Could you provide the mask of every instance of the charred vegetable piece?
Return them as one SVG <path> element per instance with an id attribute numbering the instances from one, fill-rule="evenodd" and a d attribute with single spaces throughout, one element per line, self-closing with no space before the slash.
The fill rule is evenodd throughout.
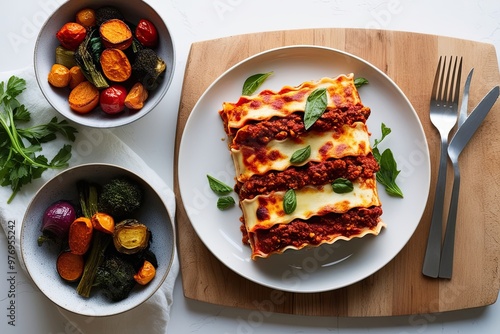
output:
<path id="1" fill-rule="evenodd" d="M 107 183 L 103 185 L 99 201 L 99 211 L 108 213 L 116 219 L 128 218 L 133 213 L 141 206 L 143 199 L 143 189 L 139 184 L 129 178 L 123 177 L 119 177 L 112 179 Z"/>
<path id="2" fill-rule="evenodd" d="M 126 219 L 117 224 L 116 224 L 114 233 L 113 234 L 113 242 L 115 247 L 118 252 L 125 254 L 134 254 L 140 252 L 148 247 L 151 233 L 147 226 L 134 219 Z"/>
<path id="3" fill-rule="evenodd" d="M 113 19 L 118 19 L 123 20 L 125 19 L 123 15 L 120 10 L 115 7 L 111 6 L 104 6 L 95 10 L 96 22 L 97 25 L 100 25 L 106 21 Z"/>
<path id="4" fill-rule="evenodd" d="M 68 234 L 70 226 L 76 218 L 76 212 L 74 207 L 69 201 L 57 201 L 48 207 L 45 211 L 42 220 L 42 228 L 41 226 L 42 235 L 38 239 L 38 245 L 41 246 L 46 240 L 60 241 L 66 238 Z"/>
<path id="5" fill-rule="evenodd" d="M 113 301 L 119 301 L 127 298 L 136 283 L 134 279 L 135 271 L 132 265 L 118 256 L 112 256 L 107 258 L 98 269 L 95 282 L 96 286 L 102 290 L 103 294 Z"/>
<path id="6" fill-rule="evenodd" d="M 83 73 L 87 80 L 93 84 L 97 89 L 107 88 L 109 85 L 94 61 L 93 57 L 89 50 L 89 44 L 92 37 L 94 33 L 90 33 L 87 37 L 79 46 L 75 53 L 74 58 L 77 65 L 81 68 Z"/>
<path id="7" fill-rule="evenodd" d="M 137 79 L 142 83 L 147 90 L 152 90 L 156 89 L 159 85 L 163 77 L 166 70 L 166 65 L 165 61 L 158 56 L 154 50 L 147 48 L 145 48 L 137 51 L 135 60 L 132 66 L 132 72 Z"/>

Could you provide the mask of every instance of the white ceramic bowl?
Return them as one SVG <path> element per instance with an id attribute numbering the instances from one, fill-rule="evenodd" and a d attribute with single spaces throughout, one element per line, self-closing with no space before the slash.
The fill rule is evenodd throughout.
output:
<path id="1" fill-rule="evenodd" d="M 127 1 L 117 0 L 69 0 L 58 8 L 48 19 L 42 27 L 37 38 L 34 51 L 34 66 L 36 78 L 41 91 L 47 100 L 60 114 L 76 123 L 86 126 L 97 128 L 111 128 L 126 125 L 139 119 L 151 111 L 161 100 L 167 91 L 173 77 L 175 58 L 173 41 L 166 25 L 162 18 L 152 7 L 142 0 L 131 0 Z M 99 107 L 87 114 L 79 114 L 71 110 L 68 103 L 69 88 L 54 88 L 48 82 L 47 78 L 51 68 L 55 61 L 55 50 L 59 43 L 56 37 L 56 33 L 66 22 L 75 21 L 76 13 L 81 9 L 88 7 L 95 9 L 107 5 L 116 7 L 122 12 L 126 20 L 136 24 L 142 17 L 149 20 L 155 25 L 159 35 L 159 44 L 155 51 L 165 61 L 167 68 L 160 86 L 150 92 L 143 108 L 137 111 L 126 109 L 118 115 L 109 115 L 103 112 Z"/>
<path id="2" fill-rule="evenodd" d="M 77 314 L 96 317 L 113 315 L 125 312 L 141 304 L 154 294 L 164 281 L 170 269 L 173 259 L 175 240 L 173 228 L 165 203 L 155 189 L 137 174 L 116 165 L 92 163 L 81 165 L 65 170 L 42 186 L 29 204 L 23 220 L 20 239 L 21 254 L 30 277 L 40 290 L 53 302 L 62 308 Z M 56 269 L 56 259 L 60 249 L 55 243 L 45 243 L 39 247 L 36 240 L 41 234 L 41 219 L 46 208 L 52 203 L 58 200 L 63 199 L 78 201 L 76 182 L 83 179 L 101 184 L 114 177 L 124 175 L 138 182 L 144 190 L 144 203 L 134 217 L 149 227 L 152 236 L 151 249 L 157 257 L 158 265 L 156 276 L 146 287 L 137 285 L 126 299 L 118 302 L 112 302 L 108 299 L 97 289 L 92 290 L 90 298 L 80 297 L 76 291 L 76 283 L 69 283 L 62 280 L 59 276 Z"/>

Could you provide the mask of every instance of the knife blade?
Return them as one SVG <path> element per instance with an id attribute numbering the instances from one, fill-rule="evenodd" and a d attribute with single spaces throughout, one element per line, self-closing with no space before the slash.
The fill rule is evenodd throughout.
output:
<path id="1" fill-rule="evenodd" d="M 467 144 L 495 103 L 500 93 L 500 86 L 496 86 L 490 90 L 469 115 L 453 136 L 448 147 L 448 153 L 453 152 L 461 152 Z"/>
<path id="2" fill-rule="evenodd" d="M 458 128 L 464 123 L 468 116 L 468 101 L 470 86 L 471 80 L 474 70 L 474 68 L 472 68 L 469 73 L 466 80 L 463 92 L 460 110 L 459 113 L 457 124 L 457 128 Z"/>

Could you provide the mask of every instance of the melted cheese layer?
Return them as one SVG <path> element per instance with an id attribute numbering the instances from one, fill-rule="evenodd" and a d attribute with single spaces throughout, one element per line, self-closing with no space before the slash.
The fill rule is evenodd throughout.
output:
<path id="1" fill-rule="evenodd" d="M 235 167 L 238 181 L 243 181 L 255 174 L 263 174 L 271 170 L 275 170 L 282 171 L 291 166 L 290 159 L 294 152 L 308 145 L 312 148 L 310 157 L 301 163 L 303 165 L 310 161 L 323 161 L 333 158 L 340 158 L 348 156 L 352 156 L 367 155 L 370 151 L 369 135 L 366 125 L 361 122 L 355 122 L 352 127 L 348 125 L 344 125 L 341 131 L 309 132 L 299 138 L 289 138 L 281 141 L 273 140 L 263 147 L 259 146 L 247 147 L 249 146 L 243 146 L 238 149 L 231 149 L 231 153 Z"/>
<path id="2" fill-rule="evenodd" d="M 355 207 L 361 207 L 380 206 L 380 201 L 377 192 L 375 176 L 375 178 L 363 180 L 359 179 L 353 182 L 353 191 L 346 193 L 335 193 L 332 186 L 329 184 L 317 187 L 313 186 L 307 186 L 295 191 L 297 207 L 291 214 L 286 214 L 283 207 L 283 202 L 285 191 L 275 192 L 265 195 L 259 195 L 251 199 L 246 199 L 240 202 L 245 222 L 246 228 L 248 232 L 253 232 L 258 229 L 268 229 L 274 225 L 279 224 L 286 224 L 296 219 L 302 219 L 306 220 L 311 217 L 317 215 L 323 215 L 330 212 L 343 213 Z"/>
<path id="3" fill-rule="evenodd" d="M 229 133 L 231 128 L 241 128 L 244 124 L 250 120 L 255 120 L 260 121 L 269 119 L 276 116 L 281 117 L 285 117 L 297 111 L 304 111 L 307 98 L 312 91 L 321 88 L 326 88 L 328 99 L 328 108 L 337 108 L 356 105 L 361 103 L 360 97 L 354 84 L 354 77 L 352 73 L 348 75 L 341 75 L 335 78 L 323 78 L 316 82 L 308 81 L 303 83 L 297 87 L 285 86 L 278 92 L 267 90 L 263 91 L 257 95 L 249 96 L 242 96 L 237 103 L 223 102 L 223 108 L 220 112 L 221 116 L 227 121 L 227 132 Z"/>

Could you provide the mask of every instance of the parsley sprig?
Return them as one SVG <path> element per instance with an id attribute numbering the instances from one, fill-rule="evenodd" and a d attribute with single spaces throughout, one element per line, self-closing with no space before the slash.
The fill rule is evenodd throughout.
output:
<path id="1" fill-rule="evenodd" d="M 65 120 L 59 121 L 54 117 L 47 123 L 23 128 L 19 127 L 19 123 L 28 123 L 31 119 L 30 111 L 16 99 L 26 88 L 26 80 L 12 75 L 7 82 L 0 82 L 0 135 L 0 186 L 11 186 L 12 193 L 7 202 L 10 203 L 23 186 L 29 183 L 34 179 L 40 178 L 43 172 L 48 169 L 60 169 L 68 166 L 68 162 L 71 157 L 71 145 L 65 144 L 52 159 L 50 163 L 44 155 L 40 154 L 42 150 L 42 145 L 56 139 L 58 134 L 71 141 L 75 140 L 76 129 Z"/>

